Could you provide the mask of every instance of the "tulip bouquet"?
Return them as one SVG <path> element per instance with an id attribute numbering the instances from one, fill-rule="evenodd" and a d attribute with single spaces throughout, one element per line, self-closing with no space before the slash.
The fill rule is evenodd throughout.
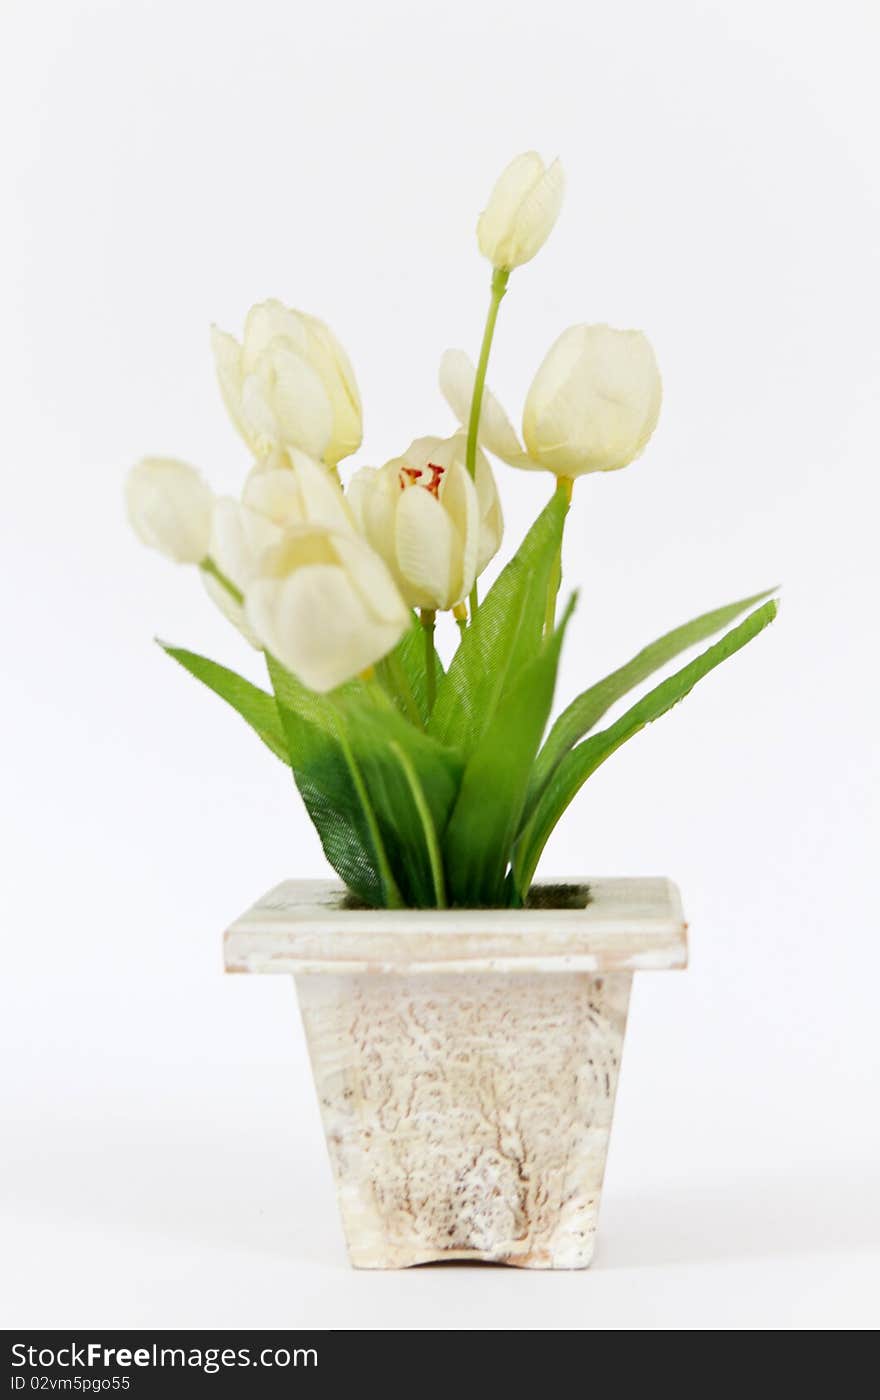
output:
<path id="1" fill-rule="evenodd" d="M 624 468 L 643 452 L 659 419 L 661 382 L 652 348 L 643 333 L 600 325 L 573 325 L 557 339 L 538 369 L 525 403 L 521 439 L 485 382 L 498 313 L 513 271 L 536 256 L 557 220 L 563 193 L 562 170 L 531 153 L 516 158 L 501 175 L 478 222 L 479 248 L 492 264 L 490 305 L 476 368 L 462 351 L 447 351 L 440 368 L 440 387 L 461 426 L 450 437 L 422 436 L 380 468 L 362 467 L 343 490 L 337 466 L 362 443 L 361 405 L 354 373 L 340 343 L 321 320 L 269 300 L 250 310 L 241 342 L 215 328 L 212 344 L 223 401 L 254 461 L 239 500 L 215 498 L 195 468 L 174 459 L 146 459 L 132 469 L 126 487 L 128 517 L 143 541 L 176 561 L 197 566 L 209 595 L 246 639 L 265 655 L 270 689 L 263 689 L 213 661 L 171 645 L 164 650 L 238 712 L 291 771 L 331 864 L 356 899 L 374 907 L 522 906 L 549 835 L 585 780 L 622 744 L 684 697 L 702 677 L 759 633 L 774 618 L 776 605 L 765 592 L 708 612 L 668 633 L 571 701 L 547 733 L 559 656 L 574 599 L 557 618 L 562 536 L 577 477 Z M 502 511 L 488 454 L 513 467 L 552 473 L 556 488 L 519 547 L 481 600 L 477 581 L 502 544 Z M 613 705 L 688 648 L 728 628 L 746 613 L 744 620 L 600 730 L 599 723 Z M 451 613 L 461 634 L 447 670 L 434 648 L 437 613 Z"/>

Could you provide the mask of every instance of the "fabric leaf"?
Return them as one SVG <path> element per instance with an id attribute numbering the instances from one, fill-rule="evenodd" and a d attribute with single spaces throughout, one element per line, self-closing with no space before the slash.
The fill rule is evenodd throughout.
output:
<path id="1" fill-rule="evenodd" d="M 533 660 L 524 666 L 498 708 L 492 724 L 468 762 L 445 841 L 450 901 L 461 906 L 497 905 L 507 902 L 506 877 L 527 791 L 529 775 L 551 709 L 561 645 L 574 604 L 573 598 L 558 628 Z"/>
<path id="2" fill-rule="evenodd" d="M 644 648 L 631 660 L 586 690 L 565 709 L 554 723 L 537 759 L 530 787 L 527 809 L 531 809 L 559 762 L 594 726 L 617 701 L 680 654 L 724 628 L 742 614 L 768 598 L 775 590 L 771 589 L 705 613 L 669 632 Z"/>
<path id="3" fill-rule="evenodd" d="M 587 778 L 614 752 L 648 724 L 663 715 L 687 695 L 699 680 L 757 636 L 777 615 L 777 603 L 770 600 L 693 661 L 654 688 L 634 705 L 614 724 L 585 740 L 569 752 L 557 767 L 519 837 L 514 858 L 514 877 L 519 898 L 524 899 L 531 884 L 541 853 L 556 824 Z"/>

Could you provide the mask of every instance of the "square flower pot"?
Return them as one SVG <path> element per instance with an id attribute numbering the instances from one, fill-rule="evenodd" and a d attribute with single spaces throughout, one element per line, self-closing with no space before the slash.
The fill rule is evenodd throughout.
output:
<path id="1" fill-rule="evenodd" d="M 331 881 L 289 881 L 277 887 L 234 923 L 225 936 L 225 965 L 229 972 L 289 974 L 295 978 L 350 1257 L 356 1268 L 394 1268 L 445 1260 L 485 1261 L 527 1268 L 583 1269 L 591 1261 L 633 972 L 686 966 L 686 927 L 676 886 L 663 878 L 557 882 L 536 886 L 530 906 L 522 910 L 385 911 L 354 907 L 341 886 Z"/>

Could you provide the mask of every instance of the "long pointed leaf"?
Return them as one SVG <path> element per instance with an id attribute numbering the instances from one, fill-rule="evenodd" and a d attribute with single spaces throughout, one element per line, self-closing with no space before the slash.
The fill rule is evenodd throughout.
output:
<path id="1" fill-rule="evenodd" d="M 541 646 L 549 577 L 559 548 L 567 505 L 562 493 L 555 493 L 531 528 L 514 557 L 501 572 L 477 612 L 472 625 L 468 627 L 438 691 L 437 701 L 429 726 L 429 732 L 448 745 L 470 756 L 493 723 L 495 712 L 522 667 L 537 654 Z"/>
<path id="2" fill-rule="evenodd" d="M 372 865 L 381 894 L 371 902 L 391 904 L 402 901 L 409 907 L 432 907 L 436 902 L 436 853 L 430 844 L 411 778 L 415 776 L 419 799 L 423 799 L 435 831 L 444 830 L 458 789 L 463 764 L 459 756 L 408 722 L 376 683 L 353 681 L 324 697 L 308 690 L 272 658 L 269 669 L 289 743 L 292 763 L 298 784 L 333 865 L 350 884 L 349 865 L 362 881 L 364 861 Z M 399 752 L 404 753 L 407 765 L 400 764 Z"/>
<path id="3" fill-rule="evenodd" d="M 777 615 L 777 603 L 772 601 L 765 604 L 700 656 L 654 688 L 608 728 L 585 740 L 566 755 L 551 778 L 517 841 L 514 863 L 515 882 L 520 898 L 525 898 L 546 842 L 559 819 L 585 781 L 611 754 L 648 724 L 660 717 L 686 696 L 699 680 L 758 635 Z"/>
<path id="4" fill-rule="evenodd" d="M 573 598 L 558 629 L 524 668 L 498 708 L 493 723 L 469 761 L 444 841 L 451 902 L 466 906 L 505 904 L 505 879 L 524 804 L 529 775 L 552 704 L 560 650 L 566 626 L 575 602 Z"/>
<path id="5" fill-rule="evenodd" d="M 419 776 L 410 758 L 403 747 L 396 741 L 392 741 L 389 746 L 389 750 L 395 757 L 403 770 L 421 826 L 424 840 L 429 856 L 433 881 L 433 891 L 434 903 L 438 908 L 446 908 L 446 898 L 443 862 L 438 839 L 436 825 Z"/>
<path id="6" fill-rule="evenodd" d="M 289 700 L 297 697 L 300 713 L 229 669 L 199 654 L 161 643 L 168 654 L 239 713 L 277 757 L 289 765 L 329 861 L 348 887 L 367 903 L 380 906 L 385 900 L 375 849 L 354 781 L 343 750 L 329 729 L 332 712 L 326 699 L 300 687 L 281 667 L 276 668 L 280 686 Z"/>
<path id="7" fill-rule="evenodd" d="M 554 723 L 536 761 L 530 786 L 527 810 L 531 810 L 560 761 L 598 722 L 617 701 L 683 652 L 726 627 L 742 614 L 768 598 L 775 590 L 769 589 L 725 606 L 709 611 L 670 631 L 644 648 L 632 659 L 583 692 L 565 709 Z"/>
<path id="8" fill-rule="evenodd" d="M 267 655 L 267 664 L 294 778 L 309 815 L 317 831 L 327 859 L 350 890 L 370 906 L 381 907 L 389 895 L 382 883 L 381 857 L 375 843 L 369 814 L 365 812 L 358 787 L 359 768 L 355 773 L 338 735 L 339 718 L 330 700 L 303 687 L 279 662 Z"/>
<path id="9" fill-rule="evenodd" d="M 368 791 L 359 765 L 346 736 L 340 734 L 339 743 L 347 764 L 369 834 L 382 886 L 384 907 L 393 908 L 403 907 L 404 901 L 390 865 L 386 848 L 380 828 L 379 817 L 371 795 Z"/>
<path id="10" fill-rule="evenodd" d="M 272 752 L 286 764 L 290 763 L 285 736 L 274 697 L 251 683 L 237 673 L 199 654 L 160 642 L 164 651 L 207 687 L 224 700 L 243 717 Z"/>
<path id="11" fill-rule="evenodd" d="M 423 799 L 436 834 L 445 830 L 460 784 L 464 764 L 460 756 L 406 721 L 375 685 L 361 695 L 347 697 L 339 701 L 345 729 L 377 809 L 392 868 L 408 906 L 431 907 L 436 903 L 437 870 L 436 857 L 419 803 Z M 401 764 L 399 755 L 404 754 L 405 762 Z"/>

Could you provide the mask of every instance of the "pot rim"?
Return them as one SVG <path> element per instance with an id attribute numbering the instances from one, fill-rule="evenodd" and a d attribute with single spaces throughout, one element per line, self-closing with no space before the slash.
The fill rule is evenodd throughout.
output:
<path id="1" fill-rule="evenodd" d="M 574 878 L 538 880 L 533 889 L 540 899 L 556 888 L 566 890 L 566 904 L 516 909 L 384 910 L 351 906 L 344 885 L 333 879 L 292 879 L 275 886 L 229 926 L 224 937 L 224 962 L 227 973 L 335 974 L 394 973 L 398 974 L 548 972 L 602 973 L 676 969 L 687 966 L 687 927 L 677 886 L 665 877 Z"/>

